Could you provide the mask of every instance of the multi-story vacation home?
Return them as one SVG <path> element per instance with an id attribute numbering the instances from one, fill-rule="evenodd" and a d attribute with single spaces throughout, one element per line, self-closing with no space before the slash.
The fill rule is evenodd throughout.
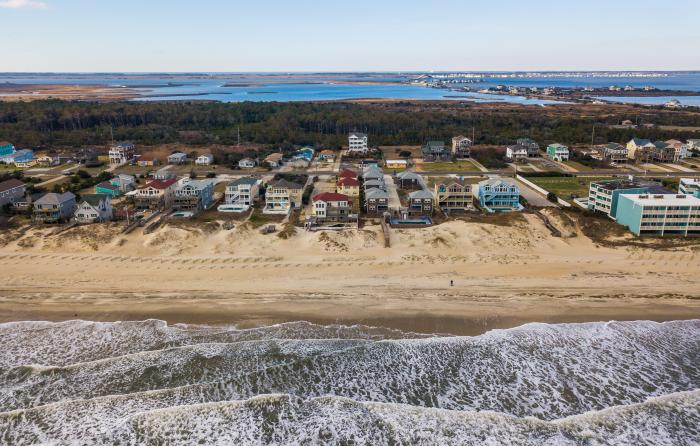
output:
<path id="1" fill-rule="evenodd" d="M 352 206 L 351 198 L 346 195 L 330 192 L 326 192 L 313 197 L 312 202 L 313 216 L 318 223 L 331 222 L 347 222 L 350 218 Z"/>
<path id="2" fill-rule="evenodd" d="M 605 161 L 618 164 L 622 163 L 626 163 L 628 160 L 628 149 L 624 146 L 617 143 L 612 142 L 605 146 L 602 150 L 602 157 Z"/>
<path id="3" fill-rule="evenodd" d="M 424 162 L 449 161 L 451 158 L 451 154 L 445 145 L 444 141 L 431 140 L 427 142 L 423 146 L 421 150 Z"/>
<path id="4" fill-rule="evenodd" d="M 528 149 L 524 146 L 519 145 L 514 145 L 506 147 L 506 158 L 513 161 L 520 161 L 524 160 L 528 158 Z"/>
<path id="5" fill-rule="evenodd" d="M 11 155 L 15 152 L 15 148 L 14 145 L 6 141 L 0 141 L 0 157 L 5 157 L 3 156 Z"/>
<path id="6" fill-rule="evenodd" d="M 115 165 L 121 165 L 129 163 L 134 159 L 135 155 L 135 144 L 128 142 L 119 142 L 111 146 L 108 153 L 109 159 L 110 164 Z"/>
<path id="7" fill-rule="evenodd" d="M 452 156 L 458 159 L 469 158 L 471 154 L 471 148 L 473 144 L 472 140 L 461 135 L 452 138 Z"/>
<path id="8" fill-rule="evenodd" d="M 185 164 L 187 161 L 187 157 L 185 153 L 179 152 L 175 152 L 168 156 L 167 159 L 168 164 L 172 164 L 177 165 Z"/>
<path id="9" fill-rule="evenodd" d="M 198 212 L 206 209 L 212 204 L 213 198 L 213 192 L 214 182 L 211 180 L 194 180 L 186 178 L 179 181 L 175 188 L 173 198 L 173 208 L 178 211 L 183 211 Z"/>
<path id="10" fill-rule="evenodd" d="M 683 142 L 675 139 L 672 139 L 665 141 L 667 145 L 674 148 L 675 154 L 674 158 L 674 162 L 677 162 L 683 158 L 687 157 L 688 145 L 683 143 Z"/>
<path id="11" fill-rule="evenodd" d="M 371 180 L 375 180 L 384 181 L 384 173 L 382 169 L 375 166 L 370 166 L 363 169 L 362 176 L 363 181 L 366 182 Z"/>
<path id="12" fill-rule="evenodd" d="M 421 189 L 411 192 L 408 196 L 408 205 L 406 211 L 409 217 L 422 216 L 428 216 L 433 214 L 434 206 L 434 199 L 433 195 L 429 190 Z"/>
<path id="13" fill-rule="evenodd" d="M 681 178 L 679 186 L 679 193 L 693 195 L 700 198 L 700 178 Z"/>
<path id="14" fill-rule="evenodd" d="M 679 236 L 700 235 L 700 198 L 685 194 L 624 194 L 620 196 L 616 217 L 618 223 L 625 226 L 633 233 L 638 236 L 648 235 L 661 236 Z"/>
<path id="15" fill-rule="evenodd" d="M 26 192 L 26 188 L 25 183 L 15 178 L 0 182 L 0 207 L 7 205 L 23 198 Z"/>
<path id="16" fill-rule="evenodd" d="M 342 194 L 347 195 L 351 197 L 358 197 L 360 193 L 360 182 L 356 178 L 348 177 L 340 177 L 336 182 L 336 192 Z"/>
<path id="17" fill-rule="evenodd" d="M 259 195 L 259 189 L 261 181 L 251 177 L 243 177 L 229 183 L 226 188 L 224 204 L 219 206 L 218 210 L 222 212 L 245 212 L 253 206 Z"/>
<path id="18" fill-rule="evenodd" d="M 404 171 L 399 173 L 395 177 L 395 182 L 400 189 L 414 190 L 415 189 L 423 189 L 423 182 L 422 177 L 418 174 L 414 172 L 408 171 Z"/>
<path id="19" fill-rule="evenodd" d="M 444 213 L 474 211 L 474 202 L 473 185 L 459 179 L 451 179 L 435 184 L 434 189 L 436 200 L 436 204 Z"/>
<path id="20" fill-rule="evenodd" d="M 381 215 L 385 212 L 388 212 L 389 206 L 389 195 L 384 189 L 374 188 L 365 192 L 365 210 L 368 215 Z"/>
<path id="21" fill-rule="evenodd" d="M 138 189 L 133 192 L 134 203 L 137 209 L 143 209 L 158 210 L 169 209 L 172 205 L 174 193 L 177 183 L 177 179 L 170 179 L 168 180 L 154 180 L 148 183 L 142 188 Z"/>
<path id="22" fill-rule="evenodd" d="M 634 138 L 628 142 L 626 146 L 628 154 L 628 159 L 633 160 L 636 162 L 648 162 L 652 159 L 653 153 L 656 147 L 651 141 L 647 139 Z"/>
<path id="23" fill-rule="evenodd" d="M 558 161 L 565 161 L 569 160 L 570 153 L 568 147 L 565 146 L 559 143 L 555 143 L 549 145 L 546 152 L 548 157 L 553 160 Z"/>
<path id="24" fill-rule="evenodd" d="M 74 213 L 74 217 L 77 222 L 81 224 L 89 224 L 93 223 L 111 221 L 113 217 L 113 211 L 110 196 L 105 194 L 88 194 L 82 196 L 78 204 Z"/>
<path id="25" fill-rule="evenodd" d="M 76 198 L 74 194 L 69 191 L 64 193 L 47 193 L 33 203 L 33 211 L 32 218 L 34 222 L 39 223 L 49 224 L 65 222 L 72 218 L 76 205 Z"/>
<path id="26" fill-rule="evenodd" d="M 357 154 L 362 155 L 366 154 L 369 150 L 368 141 L 368 135 L 364 133 L 357 132 L 353 132 L 349 134 L 348 143 L 348 154 L 353 155 Z"/>
<path id="27" fill-rule="evenodd" d="M 654 147 L 652 151 L 652 160 L 656 162 L 665 163 L 673 163 L 676 159 L 676 149 L 672 146 L 663 141 L 656 141 L 653 143 Z"/>
<path id="28" fill-rule="evenodd" d="M 266 203 L 262 213 L 269 214 L 287 214 L 293 209 L 301 206 L 303 191 L 303 186 L 299 184 L 283 179 L 280 179 L 269 184 L 266 190 L 265 197 Z"/>
<path id="29" fill-rule="evenodd" d="M 528 153 L 527 156 L 531 158 L 540 156 L 540 149 L 539 144 L 535 141 L 529 138 L 521 138 L 516 141 L 516 145 L 518 145 L 526 148 Z"/>
<path id="30" fill-rule="evenodd" d="M 520 192 L 517 185 L 506 181 L 502 179 L 490 179 L 479 182 L 478 193 L 480 206 L 489 213 L 499 212 L 518 211 L 522 210 L 523 208 L 519 201 L 520 199 Z"/>

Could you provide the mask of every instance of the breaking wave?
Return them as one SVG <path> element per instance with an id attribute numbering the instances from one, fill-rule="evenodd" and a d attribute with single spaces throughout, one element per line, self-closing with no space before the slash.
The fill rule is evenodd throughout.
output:
<path id="1" fill-rule="evenodd" d="M 644 321 L 576 324 L 530 324 L 512 329 L 491 331 L 476 337 L 432 336 L 364 326 L 321 326 L 303 322 L 244 330 L 229 327 L 170 325 L 160 321 L 118 323 L 68 322 L 26 322 L 0 324 L 0 444 L 198 444 L 333 444 L 647 444 L 692 445 L 700 442 L 700 320 L 657 323 Z"/>

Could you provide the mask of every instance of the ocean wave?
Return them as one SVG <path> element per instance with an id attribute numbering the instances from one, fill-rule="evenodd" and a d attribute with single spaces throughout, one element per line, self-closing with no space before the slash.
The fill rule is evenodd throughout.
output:
<path id="1" fill-rule="evenodd" d="M 649 397 L 700 388 L 700 321 L 665 322 L 624 322 L 556 325 L 530 324 L 514 329 L 492 331 L 477 337 L 444 337 L 425 339 L 320 341 L 316 340 L 280 341 L 252 341 L 230 344 L 207 344 L 148 352 L 58 368 L 17 367 L 0 373 L 2 410 L 27 409 L 53 403 L 50 409 L 99 423 L 99 416 L 118 418 L 134 412 L 183 405 L 247 399 L 262 394 L 282 393 L 304 398 L 336 396 L 367 402 L 401 403 L 415 406 L 472 411 L 490 410 L 521 417 L 530 416 L 550 420 L 617 405 L 639 403 Z"/>
<path id="2" fill-rule="evenodd" d="M 257 340 L 286 339 L 358 339 L 375 340 L 432 337 L 428 335 L 384 328 L 359 325 L 328 325 L 324 326 L 303 321 L 286 323 L 256 328 L 242 329 L 227 327 L 179 324 L 171 325 L 164 321 L 158 320 L 120 322 L 96 322 L 75 320 L 63 322 L 14 322 L 0 324 L 0 369 L 26 365 L 62 366 L 152 350 L 158 350 L 170 347 L 208 343 L 228 343 Z"/>
<path id="3" fill-rule="evenodd" d="M 458 411 L 424 408 L 400 404 L 358 402 L 351 399 L 336 397 L 305 399 L 288 395 L 262 395 L 247 400 L 173 407 L 129 414 L 117 419 L 106 419 L 96 428 L 77 419 L 57 423 L 45 413 L 50 407 L 0 415 L 0 443 L 17 445 L 67 443 L 129 445 L 154 444 L 183 445 L 199 444 L 218 445 L 301 444 L 336 445 L 346 444 L 447 445 L 588 445 L 691 446 L 700 443 L 700 390 L 648 399 L 638 404 L 619 406 L 553 421 L 545 421 L 529 417 L 517 417 L 495 412 Z"/>

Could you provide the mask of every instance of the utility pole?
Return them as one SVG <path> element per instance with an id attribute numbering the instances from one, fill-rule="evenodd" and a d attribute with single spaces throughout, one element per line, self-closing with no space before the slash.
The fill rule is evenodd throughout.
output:
<path id="1" fill-rule="evenodd" d="M 238 126 L 237 129 L 237 146 L 240 147 L 240 126 Z"/>
<path id="2" fill-rule="evenodd" d="M 591 143 L 591 147 L 592 149 L 594 145 L 595 133 L 595 124 L 593 124 L 592 134 Z"/>

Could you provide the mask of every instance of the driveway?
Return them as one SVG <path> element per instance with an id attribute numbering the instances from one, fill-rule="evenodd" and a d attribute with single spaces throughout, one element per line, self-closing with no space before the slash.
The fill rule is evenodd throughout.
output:
<path id="1" fill-rule="evenodd" d="M 384 180 L 389 198 L 389 209 L 393 211 L 394 210 L 398 211 L 401 207 L 401 203 L 399 197 L 395 184 L 391 175 L 385 174 L 384 176 Z"/>
<path id="2" fill-rule="evenodd" d="M 533 189 L 521 182 L 517 180 L 517 184 L 520 190 L 521 195 L 525 198 L 530 205 L 541 207 L 557 207 L 558 205 L 551 202 L 545 197 Z"/>

